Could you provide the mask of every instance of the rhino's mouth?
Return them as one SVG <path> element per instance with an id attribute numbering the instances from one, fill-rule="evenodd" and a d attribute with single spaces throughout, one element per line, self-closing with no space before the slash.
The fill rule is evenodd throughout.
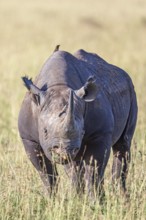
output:
<path id="1" fill-rule="evenodd" d="M 51 157 L 53 162 L 61 164 L 66 164 L 70 162 L 75 159 L 76 156 L 79 150 L 79 148 L 75 148 L 68 150 L 69 151 L 57 149 L 53 150 L 51 150 Z"/>
<path id="2" fill-rule="evenodd" d="M 53 139 L 49 144 L 47 150 L 48 148 L 47 153 L 49 156 L 52 162 L 56 163 L 65 164 L 70 162 L 75 159 L 80 149 L 79 141 L 74 141 L 67 140 L 63 142 L 57 140 L 57 141 Z"/>
<path id="3" fill-rule="evenodd" d="M 72 159 L 71 155 L 65 154 L 59 154 L 52 152 L 51 153 L 52 162 L 60 164 L 66 164 L 72 161 L 73 157 Z"/>

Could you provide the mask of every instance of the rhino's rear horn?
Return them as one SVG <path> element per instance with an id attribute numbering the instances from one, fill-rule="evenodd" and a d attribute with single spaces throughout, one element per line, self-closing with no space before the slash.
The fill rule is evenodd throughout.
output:
<path id="1" fill-rule="evenodd" d="M 24 77 L 22 77 L 22 79 L 24 83 L 24 84 L 28 90 L 32 93 L 33 100 L 37 105 L 41 105 L 44 101 L 44 95 L 43 91 L 33 84 L 31 77 L 30 79 L 26 76 Z"/>

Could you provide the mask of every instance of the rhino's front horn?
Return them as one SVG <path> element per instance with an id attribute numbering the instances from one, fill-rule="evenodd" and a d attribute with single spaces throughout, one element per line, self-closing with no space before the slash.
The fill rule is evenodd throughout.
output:
<path id="1" fill-rule="evenodd" d="M 65 127 L 67 130 L 71 130 L 74 129 L 75 125 L 74 110 L 74 99 L 73 95 L 74 91 L 72 90 L 70 90 L 70 94 L 69 99 L 68 109 L 66 117 Z"/>

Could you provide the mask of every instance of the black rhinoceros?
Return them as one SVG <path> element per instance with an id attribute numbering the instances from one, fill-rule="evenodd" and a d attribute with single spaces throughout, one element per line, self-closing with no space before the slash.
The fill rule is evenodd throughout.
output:
<path id="1" fill-rule="evenodd" d="M 121 69 L 108 63 L 97 55 L 83 50 L 79 50 L 73 55 L 67 52 L 56 49 L 49 59 L 45 63 L 34 82 L 30 79 L 26 77 L 22 78 L 26 87 L 29 91 L 25 96 L 21 108 L 18 122 L 20 135 L 26 151 L 31 161 L 40 174 L 44 183 L 51 192 L 54 187 L 56 182 L 57 172 L 55 164 L 60 163 L 64 165 L 69 174 L 72 174 L 73 183 L 78 186 L 81 182 L 85 184 L 90 193 L 94 184 L 96 188 L 103 182 L 104 171 L 110 155 L 111 147 L 113 151 L 113 161 L 112 176 L 113 180 L 121 178 L 122 185 L 124 192 L 126 188 L 125 184 L 127 171 L 127 165 L 130 159 L 130 147 L 137 119 L 137 102 L 133 84 L 127 73 Z"/>

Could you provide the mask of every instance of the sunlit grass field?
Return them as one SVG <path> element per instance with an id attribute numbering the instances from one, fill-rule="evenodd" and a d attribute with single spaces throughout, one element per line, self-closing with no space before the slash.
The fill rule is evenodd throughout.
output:
<path id="1" fill-rule="evenodd" d="M 1 0 L 0 3 L 0 220 L 63 220 L 146 220 L 146 1 L 144 0 L 80 0 L 69 1 L 65 0 Z M 46 194 L 38 174 L 31 164 L 26 155 L 19 136 L 17 126 L 17 119 L 22 100 L 26 91 L 21 80 L 21 76 L 26 74 L 34 78 L 41 68 L 44 62 L 51 54 L 57 44 L 61 44 L 61 49 L 66 50 L 72 53 L 81 48 L 98 54 L 108 61 L 122 68 L 128 72 L 134 83 L 138 101 L 139 110 L 137 126 L 132 145 L 132 156 L 127 183 L 128 192 L 131 197 L 127 200 L 120 194 L 119 190 L 113 194 L 111 183 L 111 176 L 112 154 L 105 173 L 105 185 L 106 197 L 105 202 L 102 206 L 97 202 L 93 208 L 88 202 L 87 195 L 85 195 L 81 198 L 73 192 L 71 185 L 62 167 L 58 166 L 61 179 L 59 187 L 59 191 L 55 199 L 50 199 Z"/>

